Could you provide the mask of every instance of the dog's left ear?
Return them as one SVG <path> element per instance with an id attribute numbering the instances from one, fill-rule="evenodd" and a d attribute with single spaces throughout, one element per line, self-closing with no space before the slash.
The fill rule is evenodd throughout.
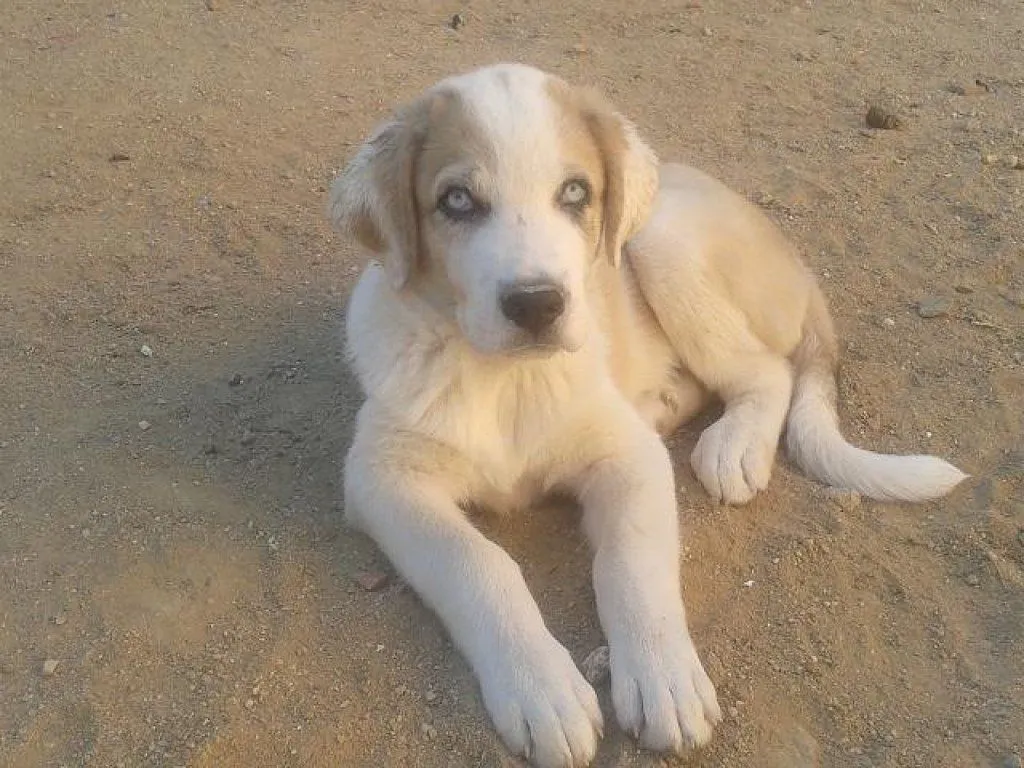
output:
<path id="1" fill-rule="evenodd" d="M 604 162 L 605 182 L 602 236 L 607 255 L 615 266 L 619 266 L 623 245 L 642 228 L 650 213 L 658 188 L 658 160 L 652 149 L 641 140 L 633 124 L 616 111 L 603 96 L 593 91 L 581 91 L 581 105 L 584 118 L 600 150 Z"/>

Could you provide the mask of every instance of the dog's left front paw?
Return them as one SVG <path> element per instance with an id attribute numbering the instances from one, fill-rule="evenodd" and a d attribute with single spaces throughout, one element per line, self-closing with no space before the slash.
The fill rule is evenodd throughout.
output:
<path id="1" fill-rule="evenodd" d="M 777 443 L 766 439 L 753 427 L 739 422 L 727 414 L 704 430 L 691 456 L 691 465 L 699 481 L 714 499 L 729 504 L 746 504 L 760 491 L 766 488 L 770 479 Z"/>
<path id="2" fill-rule="evenodd" d="M 714 687 L 703 667 L 691 640 L 685 630 L 673 637 L 641 638 L 635 636 L 626 648 L 610 647 L 611 659 L 612 697 L 619 723 L 624 730 L 638 738 L 644 747 L 660 752 L 681 753 L 685 748 L 703 745 L 711 738 L 713 728 L 722 718 Z"/>

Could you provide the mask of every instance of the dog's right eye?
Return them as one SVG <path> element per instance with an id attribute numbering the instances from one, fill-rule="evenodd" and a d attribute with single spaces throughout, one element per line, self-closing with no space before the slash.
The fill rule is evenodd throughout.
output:
<path id="1" fill-rule="evenodd" d="M 469 190 L 461 186 L 448 187 L 441 197 L 437 207 L 448 217 L 455 220 L 465 220 L 473 217 L 478 212 L 478 205 Z"/>

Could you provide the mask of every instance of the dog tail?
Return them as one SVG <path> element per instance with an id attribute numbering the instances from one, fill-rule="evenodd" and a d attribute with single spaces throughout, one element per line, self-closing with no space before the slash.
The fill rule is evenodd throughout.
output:
<path id="1" fill-rule="evenodd" d="M 840 432 L 836 408 L 837 391 L 838 349 L 830 316 L 820 290 L 815 286 L 804 326 L 803 338 L 792 356 L 795 372 L 795 382 L 791 406 L 787 421 L 786 443 L 789 454 L 804 471 L 829 485 L 855 491 L 879 501 L 921 501 L 945 495 L 968 476 L 954 466 L 934 456 L 920 455 L 886 455 L 857 448 L 846 441 Z"/>

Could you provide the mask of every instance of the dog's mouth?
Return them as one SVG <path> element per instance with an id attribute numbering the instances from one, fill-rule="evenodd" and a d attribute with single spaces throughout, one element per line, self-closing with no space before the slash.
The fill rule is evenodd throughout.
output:
<path id="1" fill-rule="evenodd" d="M 576 343 L 572 343 L 557 331 L 552 331 L 539 337 L 529 337 L 517 339 L 504 351 L 507 355 L 519 358 L 546 358 L 565 353 L 570 354 L 577 351 L 583 345 Z"/>
<path id="2" fill-rule="evenodd" d="M 479 354 L 496 359 L 503 359 L 511 361 L 540 360 L 549 359 L 561 354 L 570 354 L 578 350 L 581 345 L 577 344 L 570 344 L 556 334 L 552 334 L 551 338 L 516 338 L 503 344 L 486 348 L 482 348 L 470 342 Z"/>
<path id="3" fill-rule="evenodd" d="M 567 351 L 563 345 L 551 343 L 535 342 L 513 346 L 506 352 L 511 356 L 521 358 L 545 358 L 553 356 L 558 353 Z"/>

